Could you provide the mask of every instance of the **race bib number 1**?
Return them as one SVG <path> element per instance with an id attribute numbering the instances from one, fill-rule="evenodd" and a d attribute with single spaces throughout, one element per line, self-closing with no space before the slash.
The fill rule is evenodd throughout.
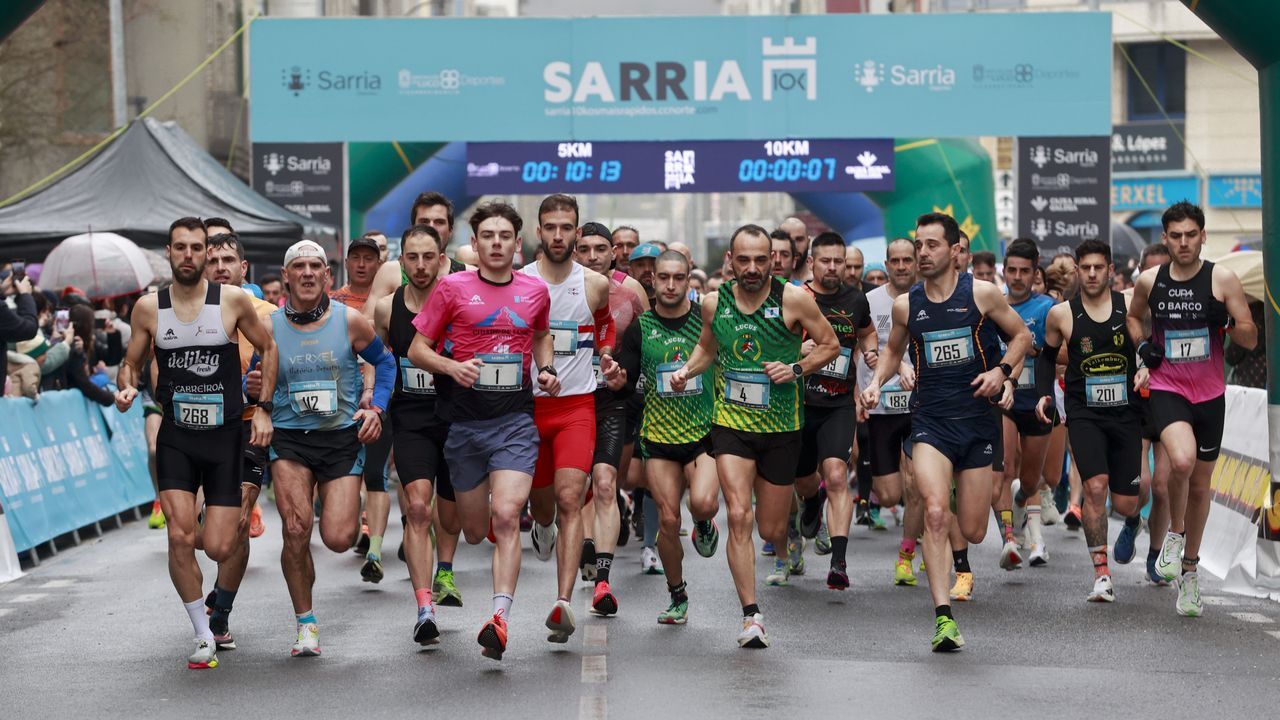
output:
<path id="1" fill-rule="evenodd" d="M 923 333 L 926 355 L 926 362 L 929 367 L 942 367 L 958 365 L 970 361 L 974 356 L 974 348 L 973 339 L 970 329 L 966 327 Z"/>
<path id="2" fill-rule="evenodd" d="M 724 371 L 725 401 L 731 404 L 753 409 L 767 409 L 769 405 L 770 383 L 768 376 L 762 373 L 749 373 L 729 371 Z"/>
<path id="3" fill-rule="evenodd" d="M 474 385 L 477 390 L 504 392 L 518 391 L 522 388 L 523 358 L 521 354 L 479 354 L 475 356 L 484 363 L 479 369 L 479 377 Z"/>

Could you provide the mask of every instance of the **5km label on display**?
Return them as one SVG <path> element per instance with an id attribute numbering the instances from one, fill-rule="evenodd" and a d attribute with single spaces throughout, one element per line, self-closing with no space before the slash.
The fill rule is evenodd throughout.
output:
<path id="1" fill-rule="evenodd" d="M 836 140 L 785 139 L 750 141 L 574 142 L 548 143 L 468 143 L 467 148 L 467 192 L 473 195 L 545 193 L 556 189 L 577 193 L 612 193 L 798 191 L 843 192 L 894 190 L 894 143 L 888 139 Z"/>

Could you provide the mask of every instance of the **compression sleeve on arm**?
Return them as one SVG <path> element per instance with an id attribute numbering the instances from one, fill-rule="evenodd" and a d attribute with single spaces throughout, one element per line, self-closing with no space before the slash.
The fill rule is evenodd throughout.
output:
<path id="1" fill-rule="evenodd" d="M 386 348 L 379 337 L 375 335 L 371 342 L 357 354 L 375 368 L 375 383 L 372 404 L 379 409 L 386 410 L 394 387 L 396 369 L 393 356 Z"/>
<path id="2" fill-rule="evenodd" d="M 1060 351 L 1060 346 L 1051 346 L 1046 344 L 1035 359 L 1035 382 L 1037 397 L 1054 396 L 1053 385 L 1056 378 L 1056 372 L 1057 358 Z"/>

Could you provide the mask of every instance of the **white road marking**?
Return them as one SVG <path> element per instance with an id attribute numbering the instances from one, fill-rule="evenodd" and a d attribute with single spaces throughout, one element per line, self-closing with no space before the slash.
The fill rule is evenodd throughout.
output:
<path id="1" fill-rule="evenodd" d="M 1279 640 L 1280 640 L 1280 630 L 1266 630 L 1265 633 Z"/>
<path id="2" fill-rule="evenodd" d="M 589 655 L 582 658 L 581 682 L 586 683 L 592 683 L 597 684 L 606 683 L 608 679 L 606 656 L 602 655 Z"/>
<path id="3" fill-rule="evenodd" d="M 579 720 L 603 720 L 608 717 L 608 711 L 607 698 L 603 696 L 583 696 L 580 700 Z"/>
<path id="4" fill-rule="evenodd" d="M 70 579 L 53 579 L 39 586 L 43 589 L 63 588 L 71 586 L 75 584 L 75 581 Z"/>
<path id="5" fill-rule="evenodd" d="M 1270 624 L 1274 622 L 1272 619 L 1259 613 L 1251 612 L 1235 612 L 1229 614 L 1239 620 L 1246 622 L 1260 624 Z"/>
<path id="6" fill-rule="evenodd" d="M 13 612 L 12 608 L 0 608 L 0 617 L 3 617 Z"/>
<path id="7" fill-rule="evenodd" d="M 1234 599 L 1220 596 L 1202 596 L 1203 603 L 1207 605 L 1218 606 L 1236 606 L 1240 603 Z"/>
<path id="8" fill-rule="evenodd" d="M 17 595 L 9 599 L 11 602 L 24 603 L 38 601 L 48 596 L 46 593 L 27 593 Z"/>
<path id="9" fill-rule="evenodd" d="M 585 628 L 584 646 L 598 646 L 603 647 L 607 645 L 607 626 L 602 624 L 589 624 Z"/>

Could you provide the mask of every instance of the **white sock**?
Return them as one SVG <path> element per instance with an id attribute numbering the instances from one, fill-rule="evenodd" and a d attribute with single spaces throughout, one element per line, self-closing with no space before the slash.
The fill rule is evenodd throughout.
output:
<path id="1" fill-rule="evenodd" d="M 197 639 L 201 639 L 212 642 L 214 637 L 210 629 L 208 617 L 204 603 L 204 599 L 200 598 L 189 603 L 184 603 L 184 607 L 187 612 Z"/>
<path id="2" fill-rule="evenodd" d="M 493 597 L 493 614 L 497 614 L 501 613 L 504 618 L 509 618 L 511 608 L 513 601 L 513 596 L 505 593 L 496 593 Z"/>
<path id="3" fill-rule="evenodd" d="M 1032 545 L 1043 545 L 1041 514 L 1041 509 L 1040 505 L 1028 505 L 1026 508 L 1026 521 L 1027 533 Z"/>

